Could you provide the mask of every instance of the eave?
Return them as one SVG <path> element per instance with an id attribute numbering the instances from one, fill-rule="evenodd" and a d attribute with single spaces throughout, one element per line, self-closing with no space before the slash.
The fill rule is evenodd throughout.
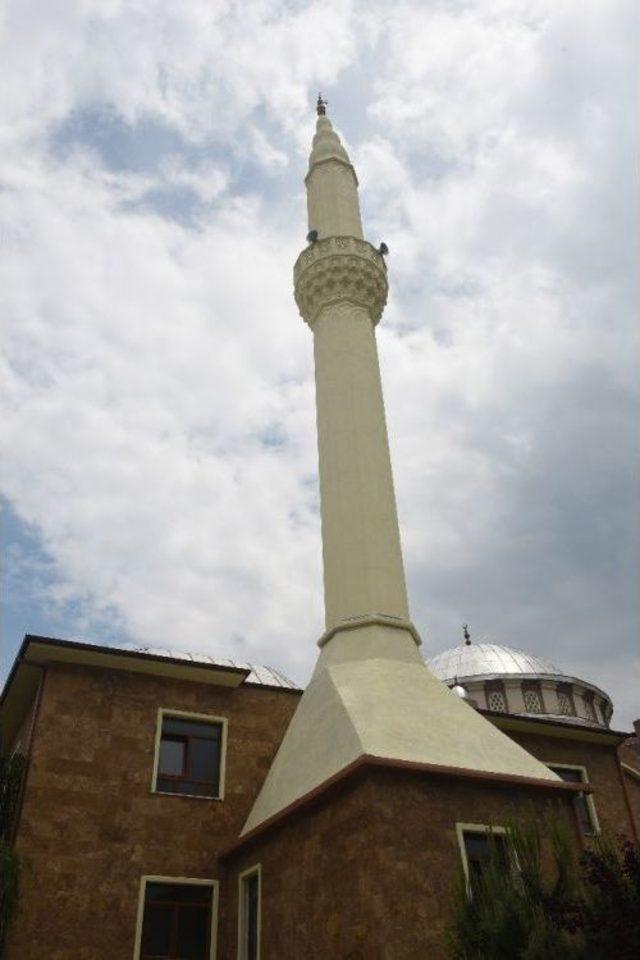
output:
<path id="1" fill-rule="evenodd" d="M 629 733 L 607 729 L 574 725 L 569 722 L 566 723 L 543 717 L 526 717 L 480 709 L 477 711 L 504 732 L 521 733 L 587 742 L 616 746 L 629 737 Z"/>
<path id="2" fill-rule="evenodd" d="M 67 664 L 92 668 L 118 670 L 234 688 L 240 686 L 251 671 L 246 668 L 189 661 L 133 650 L 126 650 L 76 641 L 30 635 L 26 635 L 6 681 L 0 700 L 0 749 L 7 750 L 13 741 L 25 714 L 35 695 L 39 677 L 43 669 L 55 664 Z"/>

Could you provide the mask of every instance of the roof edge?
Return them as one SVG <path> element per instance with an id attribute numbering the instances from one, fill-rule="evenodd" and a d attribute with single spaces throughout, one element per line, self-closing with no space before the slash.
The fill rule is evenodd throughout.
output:
<path id="1" fill-rule="evenodd" d="M 585 726 L 557 720 L 549 717 L 506 713 L 494 711 L 482 708 L 474 708 L 483 716 L 496 726 L 503 730 L 530 732 L 542 735 L 546 733 L 567 739 L 588 740 L 605 743 L 621 743 L 631 735 L 627 732 L 619 731 L 600 726 Z M 547 729 L 534 729 L 538 727 Z M 556 733 L 552 734 L 553 729 Z"/>

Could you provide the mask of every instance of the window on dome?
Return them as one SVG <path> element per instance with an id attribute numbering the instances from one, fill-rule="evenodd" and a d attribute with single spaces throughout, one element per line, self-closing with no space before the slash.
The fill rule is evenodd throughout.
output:
<path id="1" fill-rule="evenodd" d="M 557 691 L 558 711 L 561 716 L 575 716 L 576 714 L 575 706 L 571 689 L 570 684 L 563 684 L 558 686 Z"/>
<path id="2" fill-rule="evenodd" d="M 523 695 L 525 710 L 528 713 L 540 714 L 544 712 L 541 692 L 537 687 L 531 686 L 525 686 L 523 689 Z"/>
<path id="3" fill-rule="evenodd" d="M 508 712 L 508 708 L 505 691 L 503 685 L 497 682 L 490 682 L 485 685 L 485 692 L 487 705 L 489 710 L 495 712 Z"/>
<path id="4" fill-rule="evenodd" d="M 593 722 L 599 722 L 596 714 L 593 694 L 587 693 L 583 693 L 583 701 L 585 706 L 585 710 L 587 718 Z"/>
<path id="5" fill-rule="evenodd" d="M 603 700 L 599 702 L 599 705 L 604 724 L 608 726 L 610 721 L 611 712 L 607 701 Z"/>
<path id="6" fill-rule="evenodd" d="M 498 712 L 506 712 L 506 703 L 504 694 L 500 691 L 494 690 L 488 694 L 488 705 L 490 710 Z"/>

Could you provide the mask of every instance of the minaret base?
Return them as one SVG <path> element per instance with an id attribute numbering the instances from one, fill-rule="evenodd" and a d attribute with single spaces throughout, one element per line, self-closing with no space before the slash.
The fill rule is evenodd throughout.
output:
<path id="1" fill-rule="evenodd" d="M 396 761 L 470 771 L 485 774 L 559 783 L 559 777 L 513 741 L 435 678 L 422 661 L 411 631 L 371 623 L 360 628 L 340 632 L 324 645 L 312 678 L 303 695 L 241 835 L 246 834 L 313 791 L 363 756 Z"/>

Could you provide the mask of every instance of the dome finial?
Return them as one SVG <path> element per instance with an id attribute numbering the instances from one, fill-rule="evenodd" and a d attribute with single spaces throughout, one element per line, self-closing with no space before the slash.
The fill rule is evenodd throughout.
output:
<path id="1" fill-rule="evenodd" d="M 463 633 L 464 637 L 465 645 L 471 645 L 471 638 L 468 627 L 468 624 L 464 624 L 463 627 Z"/>
<path id="2" fill-rule="evenodd" d="M 329 102 L 323 99 L 321 93 L 319 93 L 317 102 L 316 107 L 317 112 L 318 116 L 326 116 L 326 107 Z"/>

